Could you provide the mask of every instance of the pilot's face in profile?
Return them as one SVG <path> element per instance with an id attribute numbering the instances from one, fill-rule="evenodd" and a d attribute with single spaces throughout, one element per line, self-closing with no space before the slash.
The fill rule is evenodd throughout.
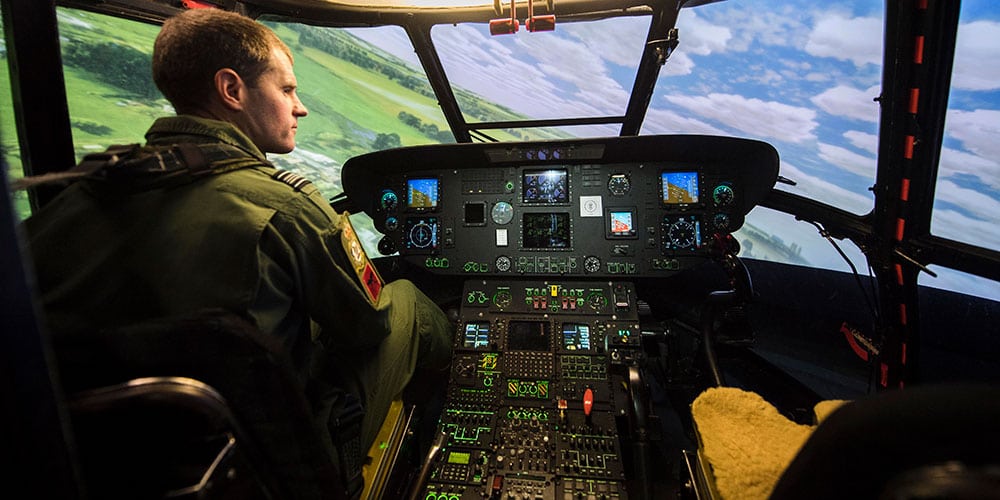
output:
<path id="1" fill-rule="evenodd" d="M 305 116 L 309 113 L 296 94 L 297 82 L 290 59 L 280 48 L 274 47 L 271 53 L 270 68 L 262 74 L 254 85 L 247 88 L 246 122 L 243 130 L 263 153 L 288 153 L 294 149 L 298 118 Z"/>

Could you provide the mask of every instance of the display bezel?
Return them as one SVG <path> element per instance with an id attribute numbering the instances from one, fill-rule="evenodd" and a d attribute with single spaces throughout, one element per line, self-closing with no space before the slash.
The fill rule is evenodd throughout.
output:
<path id="1" fill-rule="evenodd" d="M 562 338 L 562 349 L 577 352 L 584 352 L 589 351 L 594 347 L 590 330 L 590 325 L 583 323 L 563 323 L 561 328 Z M 586 337 L 584 340 L 580 335 L 586 332 Z M 572 334 L 572 339 L 567 335 Z"/>
<path id="2" fill-rule="evenodd" d="M 569 212 L 523 212 L 521 219 L 521 248 L 527 250 L 568 250 L 572 249 L 572 217 Z M 557 226 L 559 228 L 563 228 L 563 233 L 557 235 L 549 232 L 548 237 L 556 236 L 560 242 L 551 242 L 544 244 L 540 244 L 544 235 L 529 235 L 529 230 L 539 227 L 528 219 L 539 220 L 543 217 L 558 217 L 560 220 Z"/>
<path id="3" fill-rule="evenodd" d="M 701 203 L 701 177 L 700 172 L 696 169 L 686 169 L 662 170 L 659 176 L 659 192 L 661 204 L 666 207 L 684 207 L 694 205 Z M 673 191 L 667 186 L 679 186 L 681 182 L 669 182 L 672 181 L 678 181 L 691 178 L 694 182 L 693 194 L 691 189 L 684 190 L 692 196 L 688 199 L 679 199 L 673 195 L 678 191 Z"/>
<path id="4" fill-rule="evenodd" d="M 529 320 L 510 320 L 507 325 L 506 344 L 507 350 L 514 351 L 525 351 L 542 352 L 551 350 L 551 325 L 549 321 Z M 540 332 L 534 329 L 534 327 L 540 327 Z M 537 337 L 533 338 L 530 336 L 540 333 Z"/>
<path id="5" fill-rule="evenodd" d="M 564 167 L 548 167 L 550 168 L 528 169 L 523 170 L 521 174 L 521 202 L 526 205 L 536 206 L 541 205 L 552 206 L 565 205 L 569 204 L 571 198 L 570 193 L 570 178 L 568 169 Z M 546 190 L 532 195 L 530 190 L 535 183 L 531 180 L 544 178 L 556 174 L 556 188 L 561 188 L 561 194 L 553 195 L 551 190 Z"/>
<path id="6" fill-rule="evenodd" d="M 410 212 L 429 212 L 438 210 L 440 206 L 442 198 L 442 189 L 440 178 L 433 176 L 416 176 L 406 178 L 404 182 L 405 194 L 406 210 Z M 415 191 L 428 195 L 430 202 L 429 204 L 414 205 L 414 195 Z M 429 192 L 414 189 L 424 183 L 433 184 L 434 196 L 432 197 Z"/>
<path id="7" fill-rule="evenodd" d="M 605 210 L 605 222 L 604 220 L 606 238 L 611 239 L 637 239 L 638 235 L 638 213 L 635 207 L 610 207 Z M 615 231 L 616 214 L 625 214 L 626 212 L 629 216 L 630 222 L 630 230 L 624 231 Z"/>

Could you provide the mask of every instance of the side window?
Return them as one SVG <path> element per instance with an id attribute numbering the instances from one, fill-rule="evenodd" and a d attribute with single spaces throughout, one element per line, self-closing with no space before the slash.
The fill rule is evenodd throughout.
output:
<path id="1" fill-rule="evenodd" d="M 57 12 L 67 96 L 75 151 L 78 160 L 88 153 L 105 149 L 108 145 L 144 142 L 143 134 L 155 118 L 173 113 L 172 108 L 159 92 L 152 80 L 150 60 L 154 41 L 160 26 L 68 8 L 58 8 Z"/>
<path id="2" fill-rule="evenodd" d="M 145 129 L 156 117 L 173 113 L 169 105 L 152 82 L 150 62 L 153 41 L 158 31 L 158 26 L 74 9 L 58 8 L 57 13 L 66 90 L 76 156 L 78 160 L 87 153 L 105 149 L 108 145 L 142 142 Z M 0 56 L 4 65 L 0 80 L 0 151 L 8 175 L 12 178 L 23 177 L 23 166 L 16 129 L 9 69 L 5 43 L 0 39 Z M 28 217 L 31 211 L 26 192 L 14 192 L 15 210 L 21 219 Z"/>
<path id="3" fill-rule="evenodd" d="M 5 38 L 3 34 L 2 22 L 0 25 L 0 77 L 0 166 L 10 179 L 23 177 L 23 168 L 17 135 L 13 106 L 13 100 Z M 26 191 L 18 191 L 13 194 L 15 212 L 21 220 L 25 218 L 30 214 L 30 207 Z"/>

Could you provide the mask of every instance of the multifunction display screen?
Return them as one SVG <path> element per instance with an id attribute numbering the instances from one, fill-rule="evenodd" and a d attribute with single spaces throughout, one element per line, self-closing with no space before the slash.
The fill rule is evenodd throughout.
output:
<path id="1" fill-rule="evenodd" d="M 698 203 L 699 199 L 699 191 L 698 174 L 695 172 L 661 172 L 661 182 L 662 202 L 666 205 L 672 205 Z"/>
<path id="2" fill-rule="evenodd" d="M 631 237 L 636 235 L 634 216 L 633 210 L 610 210 L 608 220 L 609 225 L 608 230 L 608 235 L 612 237 L 621 238 Z"/>
<path id="3" fill-rule="evenodd" d="M 407 180 L 407 207 L 411 209 L 422 210 L 429 210 L 437 208 L 439 201 L 439 180 L 436 178 L 413 178 Z"/>
<path id="4" fill-rule="evenodd" d="M 571 247 L 570 213 L 524 213 L 522 218 L 523 248 L 528 249 L 567 249 Z"/>
<path id="5" fill-rule="evenodd" d="M 510 321 L 508 325 L 507 346 L 508 350 L 529 351 L 546 351 L 550 349 L 549 332 L 549 323 L 540 321 Z"/>
<path id="6" fill-rule="evenodd" d="M 569 203 L 568 173 L 565 169 L 527 170 L 523 174 L 523 190 L 522 199 L 523 203 L 542 204 L 554 204 Z"/>
<path id="7" fill-rule="evenodd" d="M 471 322 L 466 324 L 463 347 L 468 348 L 472 348 L 474 349 L 487 346 L 489 342 L 490 322 Z"/>
<path id="8" fill-rule="evenodd" d="M 563 347 L 568 350 L 589 350 L 591 345 L 590 332 L 590 327 L 585 324 L 567 323 L 563 325 Z"/>

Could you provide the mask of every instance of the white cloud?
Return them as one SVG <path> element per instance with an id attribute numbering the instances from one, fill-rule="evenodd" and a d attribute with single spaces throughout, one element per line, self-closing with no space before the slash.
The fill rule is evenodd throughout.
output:
<path id="1" fill-rule="evenodd" d="M 675 106 L 679 106 L 708 119 L 736 129 L 751 136 L 793 142 L 801 142 L 814 139 L 813 131 L 816 127 L 815 112 L 811 109 L 793 106 L 774 101 L 764 101 L 759 99 L 730 94 L 712 93 L 706 96 L 679 96 L 669 95 L 664 98 Z"/>
<path id="2" fill-rule="evenodd" d="M 673 53 L 661 70 L 660 75 L 663 76 L 678 76 L 691 74 L 695 65 L 694 62 L 688 54 L 679 51 Z"/>
<path id="3" fill-rule="evenodd" d="M 957 89 L 979 91 L 1000 89 L 1000 44 L 996 44 L 1000 36 L 1000 23 L 989 21 L 977 21 L 960 25 L 956 42 L 956 53 L 953 68 L 952 86 Z"/>
<path id="4" fill-rule="evenodd" d="M 847 18 L 840 14 L 830 13 L 820 17 L 809 36 L 808 40 L 805 46 L 805 51 L 812 55 L 822 57 L 830 57 L 840 60 L 852 61 L 858 68 L 867 64 L 881 64 L 883 55 L 882 46 L 883 22 L 880 18 L 872 17 L 863 17 Z"/>
<path id="5" fill-rule="evenodd" d="M 879 115 L 879 106 L 873 99 L 879 95 L 879 86 L 874 86 L 865 90 L 861 90 L 845 85 L 839 85 L 821 93 L 810 100 L 821 109 L 830 114 L 870 122 L 877 122 Z"/>
<path id="6" fill-rule="evenodd" d="M 782 159 L 780 170 L 781 175 L 796 182 L 796 186 L 790 186 L 780 183 L 776 185 L 778 189 L 814 199 L 857 214 L 863 214 L 869 212 L 872 208 L 874 203 L 872 195 L 865 196 L 845 189 L 824 179 L 808 174 Z"/>
<path id="7" fill-rule="evenodd" d="M 608 69 L 602 58 L 594 57 L 592 49 L 577 41 L 558 37 L 547 37 L 543 32 L 537 35 L 514 38 L 517 48 L 537 60 L 538 64 L 533 66 L 552 81 L 562 81 L 577 89 L 574 94 L 574 103 L 569 103 L 576 108 L 575 112 L 564 110 L 564 116 L 581 116 L 616 114 L 623 112 L 628 99 L 628 92 L 610 76 Z M 520 74 L 512 73 L 507 80 L 520 78 Z"/>
<path id="8" fill-rule="evenodd" d="M 649 107 L 643 123 L 641 134 L 660 134 L 677 133 L 694 134 L 717 135 L 729 135 L 720 129 L 707 123 L 688 116 L 684 116 L 672 111 Z"/>
<path id="9" fill-rule="evenodd" d="M 679 45 L 677 51 L 685 53 L 700 55 L 708 55 L 714 52 L 722 52 L 726 50 L 726 45 L 733 36 L 731 29 L 723 25 L 713 24 L 689 10 L 682 10 L 677 22 Z"/>
<path id="10" fill-rule="evenodd" d="M 1000 248 L 1000 233 L 996 229 L 998 220 L 983 221 L 972 219 L 954 210 L 935 209 L 932 214 L 931 231 L 934 235 L 992 249 Z"/>
<path id="11" fill-rule="evenodd" d="M 734 4 L 731 8 L 713 8 L 705 9 L 705 16 L 709 23 L 719 26 L 732 26 L 731 37 L 726 40 L 726 51 L 746 52 L 755 43 L 767 46 L 800 47 L 806 42 L 810 30 L 800 21 L 803 17 L 801 8 L 787 6 L 779 8 L 769 4 L 760 8 L 740 8 Z M 690 29 L 687 24 L 689 13 L 693 15 L 690 9 L 685 9 L 680 12 L 677 24 L 681 29 L 682 40 Z"/>
<path id="12" fill-rule="evenodd" d="M 949 136 L 960 141 L 965 151 L 961 151 L 948 148 L 942 150 L 939 176 L 946 177 L 961 173 L 974 176 L 993 189 L 1000 190 L 1000 111 L 981 109 L 973 111 L 949 110 L 946 131 Z"/>
<path id="13" fill-rule="evenodd" d="M 849 141 L 856 148 L 864 150 L 874 155 L 877 155 L 878 149 L 878 137 L 877 135 L 854 130 L 849 130 L 843 133 L 843 137 Z"/>
<path id="14" fill-rule="evenodd" d="M 637 50 L 645 41 L 645 35 L 648 30 L 650 22 L 648 17 L 624 17 L 604 21 L 597 23 L 559 23 L 557 18 L 556 30 L 561 34 L 568 34 L 587 46 L 592 56 L 600 56 L 606 61 L 617 65 L 632 68 L 637 67 L 641 56 L 641 51 Z M 543 43 L 555 35 L 542 33 L 531 35 L 526 34 L 524 38 L 533 38 Z"/>
<path id="15" fill-rule="evenodd" d="M 989 232 L 994 233 L 995 237 L 1000 238 L 1000 234 L 996 229 L 1000 219 L 1000 201 L 988 195 L 976 190 L 961 187 L 948 180 L 941 180 L 936 184 L 935 195 L 935 200 L 951 203 L 961 207 L 979 220 L 978 222 L 985 221 L 989 222 L 992 228 Z M 953 231 L 957 234 L 950 236 L 957 239 L 967 239 L 975 233 L 967 231 L 963 228 L 948 228 L 947 231 Z M 1000 248 L 1000 239 L 998 239 L 995 245 L 988 248 Z"/>
<path id="16" fill-rule="evenodd" d="M 996 160 L 989 159 L 967 152 L 950 148 L 942 148 L 939 166 L 939 178 L 950 178 L 960 174 L 970 175 L 977 178 L 984 184 L 995 190 L 1000 190 L 1000 163 Z"/>
<path id="17" fill-rule="evenodd" d="M 876 169 L 876 160 L 853 152 L 844 148 L 824 143 L 819 143 L 818 146 L 820 158 L 839 168 L 874 181 Z"/>
<path id="18" fill-rule="evenodd" d="M 949 135 L 960 141 L 966 149 L 986 158 L 1000 159 L 1000 110 L 979 109 L 973 111 L 949 110 L 947 117 L 947 130 Z"/>

